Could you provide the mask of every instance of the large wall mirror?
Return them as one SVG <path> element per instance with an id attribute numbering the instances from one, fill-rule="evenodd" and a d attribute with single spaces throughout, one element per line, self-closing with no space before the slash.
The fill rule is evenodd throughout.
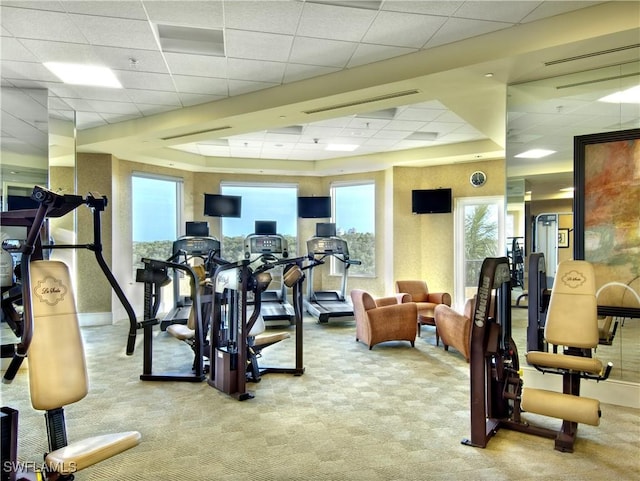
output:
<path id="1" fill-rule="evenodd" d="M 573 144 L 574 136 L 630 129 L 640 127 L 640 61 L 631 62 L 517 85 L 508 86 L 507 111 L 507 144 L 506 149 L 508 212 L 513 224 L 512 235 L 521 239 L 526 257 L 532 250 L 546 253 L 548 276 L 555 271 L 554 263 L 573 257 Z M 598 346 L 598 357 L 615 363 L 611 378 L 640 384 L 640 319 L 618 319 L 617 331 L 611 344 Z M 520 331 L 526 327 L 526 309 L 513 309 L 518 314 L 514 316 L 514 338 L 518 345 L 526 346 L 526 333 Z M 621 91 L 632 95 L 627 98 L 619 97 Z M 526 306 L 526 296 L 522 296 L 520 306 Z M 525 294 L 528 286 L 517 287 Z M 516 290 L 514 299 L 520 295 Z"/>
<path id="2" fill-rule="evenodd" d="M 23 89 L 2 87 L 1 92 L 2 99 L 1 110 L 2 134 L 0 142 L 2 185 L 2 211 L 23 208 L 29 204 L 29 197 L 35 184 L 48 185 L 48 169 L 49 165 L 48 148 L 49 141 L 48 136 L 48 93 L 46 89 Z"/>
<path id="3" fill-rule="evenodd" d="M 67 108 L 63 111 L 50 108 L 51 100 L 47 89 L 34 89 L 7 87 L 2 87 L 1 94 L 2 100 L 1 109 L 2 135 L 0 143 L 2 190 L 1 207 L 3 211 L 27 208 L 34 206 L 30 198 L 34 185 L 46 186 L 57 192 L 68 193 L 75 193 L 75 114 Z M 68 215 L 58 219 L 50 219 L 49 234 L 53 242 L 68 244 L 75 243 L 75 215 Z M 13 229 L 3 225 L 2 238 L 21 237 L 20 229 Z M 64 257 L 73 266 L 73 251 L 58 250 L 56 256 Z"/>

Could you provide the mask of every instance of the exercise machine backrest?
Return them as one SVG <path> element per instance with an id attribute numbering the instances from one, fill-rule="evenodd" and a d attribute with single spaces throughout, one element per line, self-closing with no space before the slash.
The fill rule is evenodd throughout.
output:
<path id="1" fill-rule="evenodd" d="M 32 294 L 31 298 L 33 317 L 33 335 L 28 354 L 29 364 L 29 383 L 32 407 L 39 410 L 49 410 L 76 402 L 85 397 L 88 391 L 88 380 L 83 347 L 76 311 L 74 295 L 67 266 L 60 261 L 33 261 L 30 266 L 32 279 L 31 286 Z"/>
<path id="2" fill-rule="evenodd" d="M 595 292 L 595 275 L 593 267 L 588 261 L 568 260 L 558 264 L 555 280 L 550 299 L 544 333 L 546 341 L 550 344 L 587 349 L 595 348 L 598 344 L 599 338 L 597 318 L 597 308 Z"/>

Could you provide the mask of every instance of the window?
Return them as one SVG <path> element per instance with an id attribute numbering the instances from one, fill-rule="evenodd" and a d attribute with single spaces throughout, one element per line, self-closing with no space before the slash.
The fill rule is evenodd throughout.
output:
<path id="1" fill-rule="evenodd" d="M 281 235 L 287 240 L 290 257 L 295 257 L 297 249 L 297 186 L 290 184 L 238 184 L 222 183 L 220 192 L 225 195 L 237 195 L 242 197 L 240 218 L 222 218 L 222 237 L 221 241 L 222 257 L 227 260 L 234 261 L 244 258 L 244 240 L 247 235 L 254 233 L 255 221 L 276 221 L 277 227 L 277 233 Z"/>
<path id="2" fill-rule="evenodd" d="M 172 253 L 172 245 L 179 235 L 182 189 L 182 180 L 173 178 L 138 174 L 134 174 L 132 178 L 132 217 L 133 263 L 134 270 L 143 266 L 140 261 L 142 257 L 164 260 L 170 257 Z"/>
<path id="3" fill-rule="evenodd" d="M 360 261 L 361 265 L 352 265 L 349 269 L 349 275 L 370 276 L 375 276 L 375 184 L 371 182 L 354 184 L 333 184 L 331 193 L 333 204 L 333 220 L 336 224 L 337 235 L 347 241 L 351 259 Z M 332 273 L 337 274 L 340 267 L 332 264 Z"/>
<path id="4" fill-rule="evenodd" d="M 474 198 L 457 198 L 454 215 L 455 219 L 455 246 L 454 263 L 456 283 L 455 287 L 454 304 L 461 308 L 466 300 L 476 293 L 482 264 L 485 258 L 504 255 L 504 199 L 500 197 L 478 197 Z"/>

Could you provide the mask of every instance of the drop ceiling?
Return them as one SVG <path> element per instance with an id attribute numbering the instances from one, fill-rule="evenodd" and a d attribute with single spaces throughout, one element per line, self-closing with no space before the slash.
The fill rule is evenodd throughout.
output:
<path id="1" fill-rule="evenodd" d="M 590 88 L 546 85 L 548 97 L 542 105 L 521 95 L 510 119 L 517 123 L 506 126 L 507 85 L 622 64 L 629 65 L 628 76 L 619 76 L 598 86 L 610 90 L 638 82 L 639 9 L 637 2 L 513 1 L 238 1 L 1 1 L 1 86 L 22 89 L 47 88 L 51 117 L 77 122 L 77 150 L 108 153 L 124 159 L 200 172 L 257 172 L 280 175 L 318 175 L 375 170 L 395 165 L 424 166 L 504 157 L 507 143 L 523 149 L 545 143 L 557 145 L 558 153 L 552 161 L 567 164 L 571 158 L 568 122 L 598 131 L 604 126 L 638 126 L 638 106 L 623 107 L 599 106 Z M 112 68 L 124 89 L 113 89 L 65 85 L 42 65 L 48 61 L 96 64 Z M 356 145 L 352 152 L 326 150 L 329 144 Z M 519 171 L 550 171 L 541 161 L 537 167 L 523 164 Z M 9 135 L 3 125 L 3 139 Z"/>

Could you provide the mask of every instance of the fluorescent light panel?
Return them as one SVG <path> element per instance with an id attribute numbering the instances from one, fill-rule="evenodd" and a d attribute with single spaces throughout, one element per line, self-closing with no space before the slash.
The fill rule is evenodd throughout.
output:
<path id="1" fill-rule="evenodd" d="M 623 91 L 616 92 L 601 98 L 597 100 L 601 102 L 612 103 L 639 104 L 640 104 L 640 85 L 637 86 L 632 87 Z"/>
<path id="2" fill-rule="evenodd" d="M 53 62 L 45 62 L 44 66 L 65 83 L 73 85 L 93 86 L 113 88 L 123 88 L 121 84 L 111 69 L 106 67 L 90 65 Z"/>
<path id="3" fill-rule="evenodd" d="M 537 159 L 545 157 L 551 155 L 557 151 L 542 149 L 532 149 L 524 152 L 514 156 L 517 158 L 522 158 Z"/>

